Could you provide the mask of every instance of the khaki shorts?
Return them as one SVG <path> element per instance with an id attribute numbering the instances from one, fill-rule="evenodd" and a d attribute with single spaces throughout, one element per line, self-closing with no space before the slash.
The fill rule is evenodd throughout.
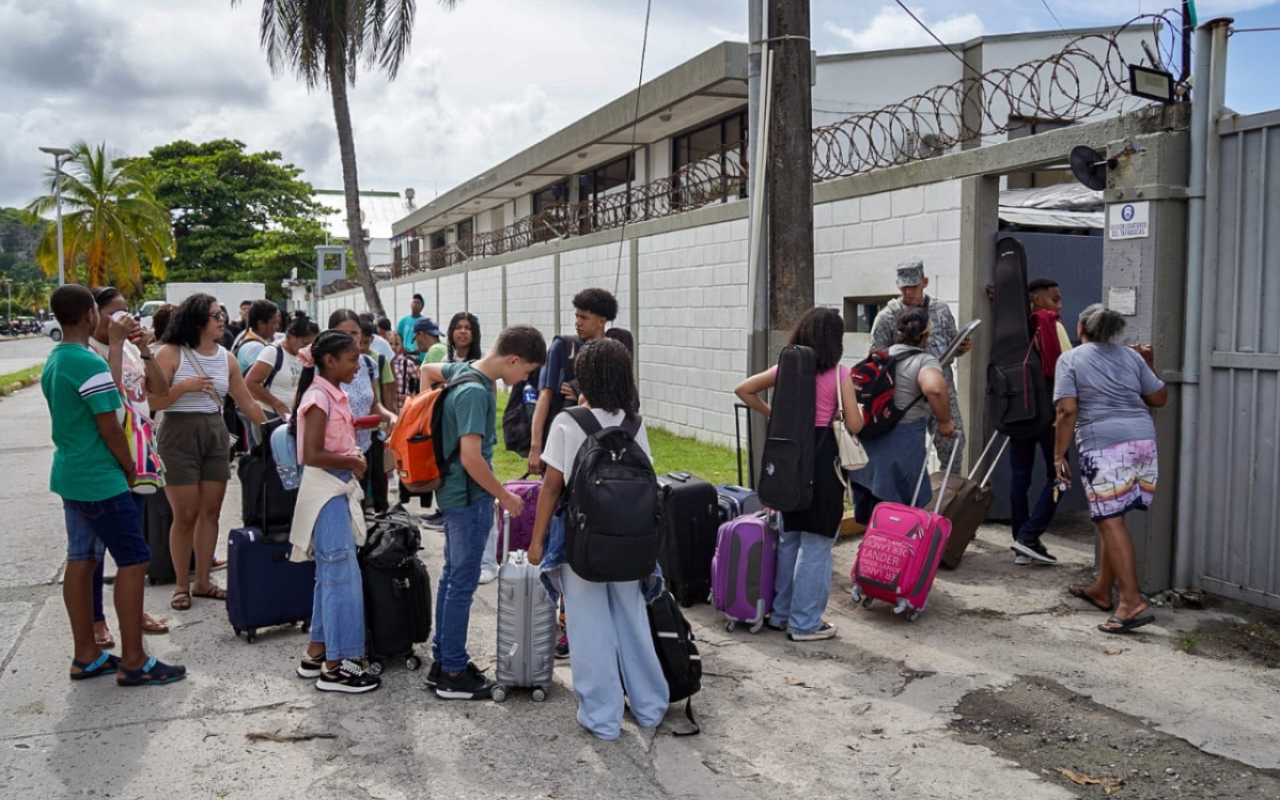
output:
<path id="1" fill-rule="evenodd" d="M 221 414 L 197 413 L 178 413 L 167 411 L 161 415 L 158 438 L 158 450 L 164 463 L 166 484 L 173 486 L 188 486 L 207 481 L 227 483 L 230 479 L 230 437 Z"/>

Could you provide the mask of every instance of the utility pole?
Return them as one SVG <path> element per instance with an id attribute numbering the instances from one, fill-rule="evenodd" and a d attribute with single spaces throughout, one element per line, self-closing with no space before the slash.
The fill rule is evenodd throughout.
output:
<path id="1" fill-rule="evenodd" d="M 776 354 L 801 315 L 814 305 L 814 245 L 812 192 L 812 70 L 809 0 L 769 0 L 767 25 L 769 46 L 773 55 L 766 183 L 767 187 L 769 301 L 770 355 Z"/>

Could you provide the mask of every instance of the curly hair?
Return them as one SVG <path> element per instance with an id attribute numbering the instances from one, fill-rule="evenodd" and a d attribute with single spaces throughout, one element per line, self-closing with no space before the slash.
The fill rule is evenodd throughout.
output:
<path id="1" fill-rule="evenodd" d="M 256 331 L 260 325 L 271 322 L 280 312 L 279 306 L 273 301 L 266 299 L 259 299 L 253 301 L 250 307 L 247 322 L 250 330 Z"/>
<path id="2" fill-rule="evenodd" d="M 572 302 L 574 308 L 583 310 L 600 316 L 611 322 L 616 318 L 618 310 L 618 303 L 613 294 L 601 288 L 592 288 L 583 289 L 575 295 Z"/>
<path id="3" fill-rule="evenodd" d="M 633 373 L 631 356 L 624 344 L 609 337 L 588 342 L 577 354 L 574 363 L 574 374 L 582 393 L 593 408 L 611 412 L 622 411 L 631 416 L 638 411 L 638 395 Z"/>
<path id="4" fill-rule="evenodd" d="M 450 320 L 446 336 L 449 361 L 463 361 L 470 362 L 478 360 L 483 356 L 480 323 L 477 317 L 469 312 L 464 311 L 456 313 Z M 462 320 L 470 323 L 472 338 L 467 353 L 460 355 L 456 353 L 453 338 L 455 329 Z"/>
<path id="5" fill-rule="evenodd" d="M 922 306 L 906 307 L 896 315 L 894 322 L 894 341 L 898 344 L 904 344 L 915 347 L 923 346 L 930 332 L 931 321 L 927 310 Z"/>
<path id="6" fill-rule="evenodd" d="M 1101 303 L 1094 303 L 1083 310 L 1079 317 L 1079 324 L 1085 336 L 1092 342 L 1105 344 L 1111 342 L 1122 333 L 1127 324 L 1122 315 L 1118 312 L 1107 308 Z"/>
<path id="7" fill-rule="evenodd" d="M 162 340 L 176 310 L 176 306 L 166 303 L 156 309 L 152 316 L 152 326 L 153 332 L 157 340 Z"/>
<path id="8" fill-rule="evenodd" d="M 844 324 L 840 314 L 833 309 L 822 307 L 807 310 L 799 320 L 790 337 L 789 344 L 809 347 L 814 351 L 817 371 L 821 373 L 835 368 L 843 355 L 843 346 Z"/>
<path id="9" fill-rule="evenodd" d="M 352 348 L 358 349 L 358 344 L 350 334 L 339 330 L 326 330 L 320 334 L 311 346 L 311 354 L 315 367 L 304 367 L 298 381 L 289 427 L 290 433 L 296 436 L 297 428 L 298 411 L 301 399 L 312 384 L 317 370 L 323 371 L 324 357 L 335 357 Z"/>
<path id="10" fill-rule="evenodd" d="M 200 343 L 202 334 L 212 317 L 211 306 L 218 301 L 211 295 L 200 292 L 187 297 L 177 308 L 167 326 L 162 337 L 164 343 L 196 348 Z"/>

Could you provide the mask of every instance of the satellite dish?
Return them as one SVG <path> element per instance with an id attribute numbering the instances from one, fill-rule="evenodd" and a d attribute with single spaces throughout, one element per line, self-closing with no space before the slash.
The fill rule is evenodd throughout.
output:
<path id="1" fill-rule="evenodd" d="M 1115 169 L 1119 161 L 1114 157 L 1108 158 L 1089 147 L 1081 145 L 1072 149 L 1069 158 L 1070 169 L 1077 180 L 1090 189 L 1096 191 L 1105 190 L 1106 186 L 1107 168 Z"/>

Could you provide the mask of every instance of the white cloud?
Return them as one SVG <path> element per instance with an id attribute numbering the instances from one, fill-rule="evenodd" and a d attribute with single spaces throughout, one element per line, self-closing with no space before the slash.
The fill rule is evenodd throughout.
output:
<path id="1" fill-rule="evenodd" d="M 877 50 L 936 44 L 927 32 L 903 10 L 895 6 L 881 6 L 865 28 L 857 29 L 843 27 L 829 21 L 823 24 L 823 29 L 847 43 L 856 51 Z M 983 21 L 975 14 L 971 13 L 952 16 L 939 20 L 929 18 L 921 9 L 913 8 L 913 12 L 940 38 L 947 43 L 958 43 L 982 34 L 984 30 Z"/>
<path id="2" fill-rule="evenodd" d="M 747 42 L 749 37 L 747 33 L 743 31 L 736 31 L 713 25 L 708 28 L 709 32 L 718 40 L 722 41 Z"/>

